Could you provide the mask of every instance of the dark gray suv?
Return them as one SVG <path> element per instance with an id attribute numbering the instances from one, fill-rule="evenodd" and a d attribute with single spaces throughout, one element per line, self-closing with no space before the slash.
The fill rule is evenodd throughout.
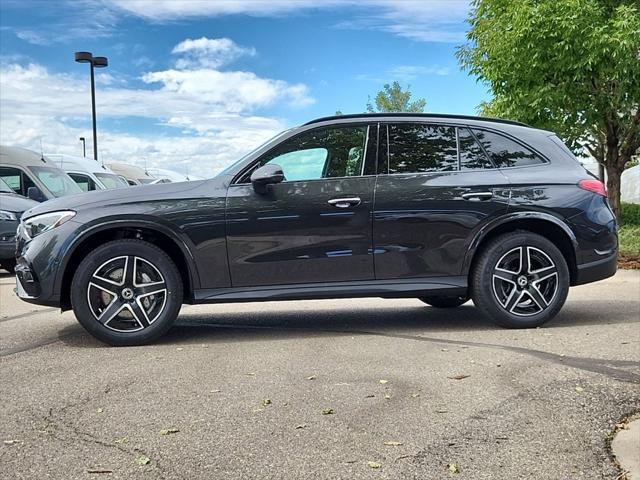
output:
<path id="1" fill-rule="evenodd" d="M 30 302 L 73 309 L 80 323 L 97 338 L 113 345 L 143 344 L 159 337 L 173 324 L 183 302 L 201 303 L 356 297 L 416 297 L 435 307 L 455 308 L 472 298 L 477 308 L 503 327 L 537 327 L 555 316 L 564 303 L 570 286 L 606 278 L 616 273 L 617 227 L 602 184 L 587 172 L 554 134 L 512 122 L 463 116 L 396 114 L 392 115 L 349 115 L 319 119 L 280 134 L 210 180 L 137 187 L 127 191 L 104 191 L 52 200 L 25 213 L 20 227 L 16 273 L 19 297 Z"/>

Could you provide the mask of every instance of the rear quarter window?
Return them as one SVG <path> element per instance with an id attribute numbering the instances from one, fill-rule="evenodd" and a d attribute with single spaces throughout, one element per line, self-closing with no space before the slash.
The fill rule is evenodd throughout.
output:
<path id="1" fill-rule="evenodd" d="M 499 168 L 516 167 L 536 165 L 545 163 L 544 159 L 530 149 L 512 139 L 497 133 L 491 131 L 478 129 L 472 129 L 474 134 L 495 165 Z"/>

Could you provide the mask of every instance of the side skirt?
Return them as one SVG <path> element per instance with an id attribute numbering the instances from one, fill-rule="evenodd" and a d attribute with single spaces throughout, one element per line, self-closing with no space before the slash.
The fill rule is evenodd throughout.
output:
<path id="1" fill-rule="evenodd" d="M 467 276 L 449 276 L 447 277 L 437 277 L 385 280 L 376 280 L 352 282 L 314 283 L 288 285 L 245 287 L 231 287 L 212 289 L 199 289 L 194 292 L 194 303 L 218 303 L 289 300 L 344 298 L 371 297 L 394 298 L 413 298 L 425 295 L 467 295 Z"/>

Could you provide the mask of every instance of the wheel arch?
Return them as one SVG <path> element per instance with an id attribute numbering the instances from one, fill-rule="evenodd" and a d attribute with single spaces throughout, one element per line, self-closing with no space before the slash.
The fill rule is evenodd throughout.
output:
<path id="1" fill-rule="evenodd" d="M 577 240 L 574 233 L 566 224 L 556 217 L 540 212 L 522 212 L 511 214 L 496 220 L 482 228 L 475 236 L 466 253 L 463 268 L 463 274 L 468 275 L 472 272 L 475 262 L 486 245 L 494 238 L 504 233 L 521 230 L 528 231 L 543 236 L 553 243 L 561 252 L 566 259 L 572 286 L 577 280 Z"/>
<path id="2" fill-rule="evenodd" d="M 59 271 L 60 306 L 63 311 L 71 308 L 70 294 L 73 277 L 82 260 L 87 254 L 98 246 L 112 240 L 128 238 L 135 238 L 147 241 L 164 250 L 174 262 L 180 273 L 183 284 L 183 301 L 187 303 L 193 303 L 193 291 L 199 287 L 199 279 L 195 262 L 189 248 L 167 228 L 150 222 L 123 222 L 112 222 L 89 229 L 82 233 L 69 248 Z"/>

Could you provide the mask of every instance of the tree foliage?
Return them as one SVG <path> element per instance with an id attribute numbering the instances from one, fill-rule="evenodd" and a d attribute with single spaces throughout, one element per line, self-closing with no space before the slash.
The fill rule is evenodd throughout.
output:
<path id="1" fill-rule="evenodd" d="M 419 99 L 411 101 L 412 94 L 409 87 L 404 91 L 399 82 L 395 81 L 391 84 L 385 84 L 382 90 L 377 93 L 374 99 L 375 106 L 371 103 L 371 99 L 368 100 L 366 108 L 367 112 L 372 113 L 381 112 L 405 112 L 422 113 L 426 105 L 426 99 Z"/>
<path id="2" fill-rule="evenodd" d="M 480 106 L 481 114 L 509 118 L 554 131 L 573 149 L 586 148 L 607 170 L 611 204 L 617 213 L 619 206 L 619 179 L 625 165 L 640 148 L 640 2 L 634 0 L 474 0 L 469 20 L 470 29 L 467 35 L 467 44 L 458 48 L 457 56 L 462 66 L 489 86 L 494 96 L 493 100 Z"/>

